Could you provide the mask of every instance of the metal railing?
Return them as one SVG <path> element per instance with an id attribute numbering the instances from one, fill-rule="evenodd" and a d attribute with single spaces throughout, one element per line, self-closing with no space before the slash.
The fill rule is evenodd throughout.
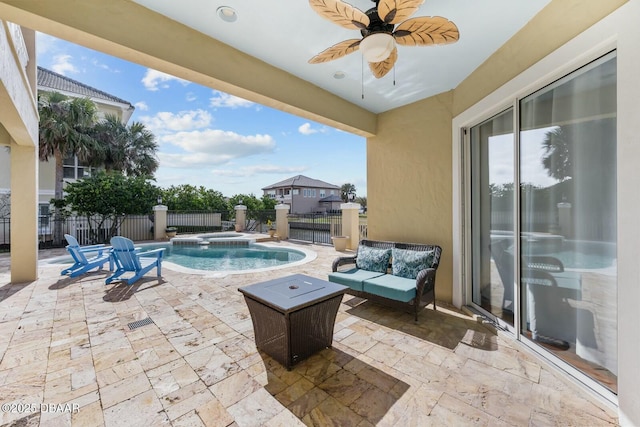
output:
<path id="1" fill-rule="evenodd" d="M 254 231 L 262 233 L 266 233 L 271 224 L 275 228 L 276 216 L 276 212 L 274 208 L 270 210 L 247 210 L 246 216 L 245 231 Z"/>
<path id="2" fill-rule="evenodd" d="M 8 251 L 10 246 L 10 218 L 6 217 L 0 217 L 0 252 Z"/>
<path id="3" fill-rule="evenodd" d="M 332 244 L 331 237 L 342 235 L 342 215 L 340 211 L 336 213 L 312 214 L 288 214 L 289 228 L 289 238 L 295 240 L 299 240 L 322 244 Z"/>

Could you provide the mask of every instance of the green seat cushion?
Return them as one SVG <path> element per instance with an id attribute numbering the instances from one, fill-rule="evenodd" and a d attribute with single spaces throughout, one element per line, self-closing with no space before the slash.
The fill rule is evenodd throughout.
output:
<path id="1" fill-rule="evenodd" d="M 372 248 L 361 244 L 358 248 L 356 260 L 356 267 L 363 270 L 382 273 L 386 273 L 388 268 L 389 260 L 391 256 L 391 249 L 386 249 Z"/>
<path id="2" fill-rule="evenodd" d="M 363 291 L 363 287 L 362 282 L 365 280 L 374 278 L 383 275 L 383 273 L 369 271 L 356 268 L 352 268 L 352 269 L 340 272 L 333 272 L 328 275 L 329 281 L 347 286 L 354 290 Z"/>
<path id="3" fill-rule="evenodd" d="M 387 274 L 386 275 L 364 280 L 363 287 L 364 292 L 366 292 L 391 299 L 404 302 L 408 302 L 415 298 L 416 294 L 416 282 L 415 280 Z"/>
<path id="4" fill-rule="evenodd" d="M 392 255 L 392 269 L 393 275 L 411 279 L 415 279 L 420 271 L 432 267 L 435 257 L 435 251 L 419 251 L 393 248 Z"/>

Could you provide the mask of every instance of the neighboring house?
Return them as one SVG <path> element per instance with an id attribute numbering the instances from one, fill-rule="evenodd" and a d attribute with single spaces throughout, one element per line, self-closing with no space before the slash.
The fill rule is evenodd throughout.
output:
<path id="1" fill-rule="evenodd" d="M 95 103 L 98 113 L 98 119 L 102 119 L 108 114 L 116 115 L 126 124 L 133 113 L 135 108 L 130 102 L 62 75 L 41 67 L 37 67 L 37 93 L 52 92 L 58 92 L 69 97 L 85 97 L 90 99 Z M 55 183 L 55 159 L 51 158 L 48 162 L 39 162 L 38 195 L 38 206 L 39 226 L 41 230 L 48 227 L 50 200 L 54 197 Z M 88 175 L 91 169 L 80 161 L 75 155 L 64 159 L 64 182 L 71 182 Z M 9 171 L 10 153 L 5 150 L 0 150 L 0 194 L 9 193 L 10 181 Z"/>
<path id="2" fill-rule="evenodd" d="M 303 175 L 298 175 L 262 188 L 264 194 L 274 199 L 279 202 L 290 204 L 290 213 L 301 213 L 324 212 L 338 209 L 341 202 L 340 195 L 340 187 L 323 181 L 307 177 Z"/>
<path id="3" fill-rule="evenodd" d="M 573 385 L 578 385 L 618 408 L 620 425 L 640 425 L 640 341 L 638 334 L 640 296 L 638 250 L 640 238 L 640 167 L 640 49 L 640 0 L 548 0 L 539 12 L 518 24 L 505 14 L 503 27 L 518 26 L 517 32 L 443 90 L 397 107 L 368 109 L 360 104 L 360 96 L 342 97 L 327 89 L 353 88 L 360 78 L 339 80 L 326 88 L 297 76 L 292 66 L 307 67 L 309 51 L 294 58 L 290 26 L 273 26 L 258 2 L 232 25 L 249 26 L 255 33 L 263 22 L 271 31 L 260 38 L 231 37 L 219 41 L 181 21 L 198 14 L 171 14 L 170 6 L 157 13 L 153 0 L 112 0 L 106 9 L 103 0 L 40 2 L 0 0 L 0 19 L 21 23 L 30 57 L 36 57 L 31 28 L 130 59 L 155 69 L 367 138 L 368 238 L 438 244 L 443 248 L 436 285 L 439 300 L 480 313 L 500 330 L 497 340 L 487 334 L 486 341 L 491 345 L 527 347 Z M 34 64 L 22 60 L 19 49 L 4 49 L 0 78 L 0 144 L 11 145 L 12 191 L 21 203 L 12 205 L 12 231 L 17 237 L 11 249 L 11 280 L 17 282 L 37 278 L 35 210 L 37 126 L 34 134 L 33 90 L 35 78 Z M 529 292 L 520 277 L 522 249 L 545 250 L 566 241 L 584 246 L 568 246 L 575 264 L 565 272 L 581 275 L 582 295 L 553 286 L 545 296 Z M 518 373 L 553 388 L 555 380 L 523 364 L 524 360 L 496 360 L 489 350 L 480 362 L 465 358 L 463 344 L 453 354 L 476 380 L 476 390 L 487 380 L 484 364 L 498 364 L 515 375 L 504 383 L 505 394 L 494 398 L 506 400 L 522 386 Z M 552 181 L 541 165 L 542 142 L 546 134 L 559 128 L 578 143 L 572 165 L 576 174 L 558 174 Z M 569 346 L 544 346 L 532 338 L 530 310 L 564 315 L 561 323 L 539 314 L 553 332 L 569 332 Z M 475 38 L 461 31 L 461 42 L 446 49 L 447 57 L 429 68 L 450 77 L 474 57 L 460 50 Z M 505 254 L 514 264 L 502 282 L 492 252 L 498 239 L 512 238 L 513 244 Z M 413 57 L 435 54 L 435 49 L 409 52 L 401 45 L 398 69 Z M 471 2 L 449 2 L 448 17 L 463 16 Z M 402 99 L 407 93 L 388 84 L 384 99 Z M 488 43 L 496 30 L 483 28 L 475 39 Z M 272 44 L 273 62 L 268 61 L 271 51 L 254 47 L 261 38 Z M 401 76 L 406 81 L 429 80 L 425 72 Z M 322 69 L 330 76 L 345 63 L 337 61 Z M 498 2 L 481 2 L 486 11 L 497 15 Z M 309 35 L 329 46 L 328 36 L 310 30 Z M 295 18 L 304 25 L 316 16 L 309 11 Z M 287 61 L 277 60 L 276 52 L 286 52 Z M 185 3 L 174 2 L 176 10 L 182 13 Z M 263 7 L 277 10 L 277 1 Z M 514 292 L 511 302 L 503 287 Z M 418 326 L 428 332 L 429 321 Z M 532 421 L 545 419 L 539 412 Z"/>

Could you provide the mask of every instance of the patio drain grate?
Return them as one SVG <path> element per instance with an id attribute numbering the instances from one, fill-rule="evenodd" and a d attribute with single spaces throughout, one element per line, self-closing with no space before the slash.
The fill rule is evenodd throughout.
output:
<path id="1" fill-rule="evenodd" d="M 148 316 L 147 318 L 129 323 L 128 324 L 129 330 L 133 330 L 146 325 L 152 324 L 153 322 Z"/>

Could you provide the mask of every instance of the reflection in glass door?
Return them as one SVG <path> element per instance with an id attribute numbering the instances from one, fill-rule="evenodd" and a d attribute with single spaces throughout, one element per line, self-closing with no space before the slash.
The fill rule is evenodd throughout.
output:
<path id="1" fill-rule="evenodd" d="M 474 305 L 489 314 L 532 346 L 567 363 L 592 380 L 591 385 L 617 393 L 617 225 L 616 54 L 612 52 L 520 100 L 516 119 L 512 108 L 472 128 L 470 133 L 471 299 Z M 519 241 L 514 240 L 515 230 L 519 231 Z"/>
<path id="2" fill-rule="evenodd" d="M 523 334 L 613 391 L 617 391 L 617 302 L 616 233 L 616 58 L 614 53 L 597 60 L 520 101 L 520 198 L 521 264 L 520 278 L 522 303 L 520 329 Z"/>
<path id="3" fill-rule="evenodd" d="M 472 241 L 472 302 L 508 325 L 513 326 L 515 274 L 512 261 L 514 253 L 505 251 L 513 246 L 514 232 L 514 184 L 514 151 L 513 110 L 510 109 L 471 129 L 471 201 L 472 217 L 471 221 Z"/>

